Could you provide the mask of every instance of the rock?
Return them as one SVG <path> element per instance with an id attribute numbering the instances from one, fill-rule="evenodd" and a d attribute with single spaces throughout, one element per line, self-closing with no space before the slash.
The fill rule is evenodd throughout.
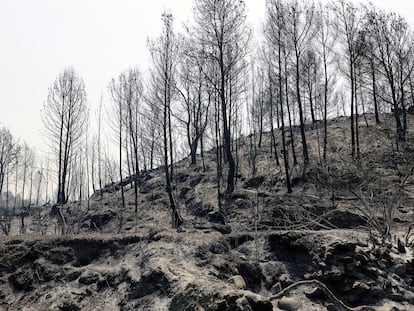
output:
<path id="1" fill-rule="evenodd" d="M 403 263 L 398 263 L 395 267 L 395 271 L 394 271 L 398 276 L 403 277 L 406 275 L 406 265 Z"/>
<path id="2" fill-rule="evenodd" d="M 271 287 L 270 292 L 275 295 L 276 294 L 278 294 L 281 290 L 282 292 L 282 286 L 280 282 L 277 283 Z"/>
<path id="3" fill-rule="evenodd" d="M 318 287 L 316 287 L 311 290 L 312 291 L 306 292 L 305 291 L 305 296 L 310 299 L 324 299 L 326 296 L 324 292 Z"/>
<path id="4" fill-rule="evenodd" d="M 278 299 L 278 307 L 283 310 L 290 311 L 295 311 L 299 309 L 300 305 L 299 301 L 297 299 L 290 297 L 283 296 L 279 301 Z"/>
<path id="5" fill-rule="evenodd" d="M 406 300 L 404 296 L 404 295 L 397 293 L 391 293 L 389 296 L 390 299 L 396 302 L 404 302 Z"/>
<path id="6" fill-rule="evenodd" d="M 304 280 L 308 280 L 313 279 L 313 274 L 311 273 L 305 273 L 303 277 Z"/>
<path id="7" fill-rule="evenodd" d="M 237 267 L 240 274 L 244 279 L 248 288 L 254 291 L 258 291 L 261 289 L 262 275 L 261 270 L 259 265 L 253 262 L 249 262 L 245 261 L 244 262 L 240 262 Z"/>
<path id="8" fill-rule="evenodd" d="M 359 215 L 348 211 L 334 210 L 328 215 L 326 220 L 330 223 L 339 228 L 344 228 L 351 229 L 356 228 L 360 226 L 365 225 L 366 221 Z"/>
<path id="9" fill-rule="evenodd" d="M 335 251 L 334 254 L 340 254 L 348 252 L 354 253 L 356 248 L 356 243 L 352 242 L 334 242 L 332 245 Z"/>
<path id="10" fill-rule="evenodd" d="M 330 281 L 335 282 L 333 281 L 338 281 L 342 280 L 345 271 L 344 267 L 340 266 L 332 266 L 330 270 L 326 272 L 325 271 L 324 279 Z"/>
<path id="11" fill-rule="evenodd" d="M 265 177 L 263 176 L 256 176 L 258 177 L 251 178 L 244 182 L 243 187 L 244 188 L 256 188 L 260 187 L 261 184 L 265 181 Z"/>
<path id="12" fill-rule="evenodd" d="M 326 307 L 327 311 L 340 311 L 334 304 L 330 303 L 326 305 Z"/>
<path id="13" fill-rule="evenodd" d="M 240 275 L 236 275 L 232 277 L 231 276 L 231 280 L 235 287 L 239 289 L 245 289 L 246 287 L 246 283 L 242 276 Z"/>
<path id="14" fill-rule="evenodd" d="M 355 260 L 356 260 L 364 264 L 368 262 L 369 261 L 369 257 L 365 254 L 361 252 L 359 252 L 355 254 Z"/>
<path id="15" fill-rule="evenodd" d="M 220 224 L 224 225 L 225 223 L 225 218 L 223 214 L 221 212 L 217 211 L 213 211 L 208 213 L 208 217 L 209 221 L 213 223 Z"/>
<path id="16" fill-rule="evenodd" d="M 80 276 L 78 281 L 80 284 L 89 285 L 95 283 L 99 280 L 99 276 L 96 274 L 88 274 Z"/>
<path id="17" fill-rule="evenodd" d="M 371 285 L 366 282 L 362 281 L 355 281 L 352 286 L 352 289 L 349 290 L 350 294 L 350 296 L 348 296 L 348 301 L 352 303 L 360 302 L 362 298 L 362 300 L 366 301 L 365 299 L 371 300 L 375 299 L 374 297 L 376 294 L 376 290 L 373 290 Z"/>
<path id="18" fill-rule="evenodd" d="M 225 225 L 215 224 L 211 227 L 215 230 L 223 234 L 230 234 L 232 231 L 232 229 L 230 225 Z"/>
<path id="19" fill-rule="evenodd" d="M 181 227 L 178 227 L 176 231 L 178 232 L 176 233 L 183 233 L 187 232 L 185 228 L 180 226 Z"/>
<path id="20" fill-rule="evenodd" d="M 258 297 L 254 296 L 246 296 L 246 298 L 250 306 L 252 311 L 271 311 L 273 310 L 273 306 L 271 302 L 267 301 L 259 300 Z"/>
<path id="21" fill-rule="evenodd" d="M 362 281 L 355 281 L 353 285 L 352 286 L 353 289 L 357 289 L 364 290 L 368 291 L 371 287 L 366 283 Z"/>
<path id="22" fill-rule="evenodd" d="M 405 246 L 403 241 L 399 238 L 398 239 L 398 252 L 400 253 L 404 253 L 405 255 L 406 251 Z"/>
<path id="23" fill-rule="evenodd" d="M 282 287 L 286 287 L 292 284 L 292 282 L 291 278 L 288 273 L 284 273 L 282 274 L 281 274 L 279 278 L 279 282 L 281 283 Z"/>
<path id="24" fill-rule="evenodd" d="M 230 247 L 228 243 L 224 240 L 218 240 L 217 242 L 213 242 L 209 248 L 209 251 L 214 254 L 224 254 L 229 252 L 230 251 Z"/>
<path id="25" fill-rule="evenodd" d="M 324 260 L 328 260 L 332 257 L 332 253 L 328 251 L 329 252 L 325 252 L 324 256 Z"/>
<path id="26" fill-rule="evenodd" d="M 162 236 L 161 234 L 160 234 L 162 230 L 161 229 L 156 227 L 153 227 L 149 229 L 148 236 L 148 242 L 155 242 L 160 240 Z"/>

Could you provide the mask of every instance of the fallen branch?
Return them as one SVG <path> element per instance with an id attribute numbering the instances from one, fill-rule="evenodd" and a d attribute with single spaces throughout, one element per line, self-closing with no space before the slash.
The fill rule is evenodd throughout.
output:
<path id="1" fill-rule="evenodd" d="M 362 306 L 353 308 L 348 306 L 334 295 L 330 289 L 324 284 L 317 280 L 306 280 L 304 281 L 300 281 L 292 284 L 281 291 L 277 294 L 270 297 L 269 299 L 270 301 L 282 298 L 284 295 L 285 297 L 287 293 L 296 288 L 305 285 L 312 285 L 317 287 L 322 290 L 325 294 L 337 308 L 341 311 L 375 311 L 375 309 L 371 307 L 367 306 Z"/>

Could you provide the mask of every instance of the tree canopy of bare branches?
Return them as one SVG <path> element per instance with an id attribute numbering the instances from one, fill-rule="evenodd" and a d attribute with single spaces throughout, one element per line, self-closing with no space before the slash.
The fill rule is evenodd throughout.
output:
<path id="1" fill-rule="evenodd" d="M 88 117 L 88 109 L 86 99 L 85 85 L 81 77 L 77 74 L 73 68 L 68 68 L 61 73 L 53 83 L 49 90 L 47 101 L 42 112 L 42 119 L 45 131 L 49 140 L 49 145 L 56 157 L 56 164 L 58 172 L 57 204 L 65 204 L 68 200 L 69 175 L 71 167 L 71 162 L 74 160 L 78 145 L 84 132 L 84 128 Z"/>

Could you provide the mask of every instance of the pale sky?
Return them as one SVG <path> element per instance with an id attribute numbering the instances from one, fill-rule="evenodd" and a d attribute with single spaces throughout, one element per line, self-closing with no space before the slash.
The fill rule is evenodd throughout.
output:
<path id="1" fill-rule="evenodd" d="M 97 107 L 101 93 L 108 99 L 107 87 L 111 78 L 116 76 L 121 72 L 133 66 L 137 66 L 143 70 L 148 69 L 149 59 L 146 43 L 148 37 L 157 36 L 161 30 L 161 13 L 168 8 L 174 16 L 176 29 L 192 15 L 192 0 L 4 0 L 0 0 L 0 126 L 7 126 L 15 137 L 19 137 L 31 145 L 46 151 L 45 144 L 40 132 L 42 127 L 40 112 L 47 97 L 49 87 L 58 75 L 65 67 L 72 66 L 84 79 L 89 103 L 93 110 Z M 396 12 L 406 17 L 410 24 L 414 26 L 414 4 L 406 0 L 371 1 L 378 7 Z M 259 30 L 264 14 L 265 0 L 246 0 L 250 22 Z"/>

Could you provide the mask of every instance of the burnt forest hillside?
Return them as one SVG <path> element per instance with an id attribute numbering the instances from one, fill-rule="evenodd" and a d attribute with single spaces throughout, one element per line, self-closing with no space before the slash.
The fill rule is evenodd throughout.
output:
<path id="1" fill-rule="evenodd" d="M 0 310 L 151 310 L 188 311 L 347 310 L 414 310 L 414 233 L 410 236 L 409 230 L 414 222 L 414 117 L 408 116 L 407 142 L 396 144 L 394 119 L 384 113 L 378 126 L 372 114 L 359 117 L 360 159 L 352 158 L 348 117 L 342 117 L 328 121 L 328 148 L 326 165 L 321 158 L 322 123 L 308 124 L 306 130 L 311 161 L 305 168 L 300 164 L 289 167 L 293 192 L 287 194 L 284 167 L 276 165 L 270 133 L 264 133 L 260 148 L 255 136 L 244 137 L 232 143 L 237 150 L 237 179 L 234 193 L 222 194 L 219 205 L 217 191 L 216 153 L 214 149 L 205 153 L 204 164 L 199 154 L 197 165 L 190 165 L 189 157 L 174 165 L 173 193 L 184 222 L 178 229 L 171 229 L 171 215 L 162 167 L 140 174 L 139 201 L 137 214 L 134 209 L 133 177 L 124 180 L 126 209 L 120 209 L 119 183 L 110 184 L 92 195 L 89 202 L 85 201 L 33 210 L 28 218 L 26 235 L 19 235 L 19 217 L 13 220 L 10 236 L 0 236 Z M 295 147 L 301 151 L 299 127 L 293 129 Z M 283 163 L 281 147 L 277 146 L 279 161 Z M 280 130 L 274 133 L 280 142 Z M 288 135 L 288 147 L 293 138 Z"/>

